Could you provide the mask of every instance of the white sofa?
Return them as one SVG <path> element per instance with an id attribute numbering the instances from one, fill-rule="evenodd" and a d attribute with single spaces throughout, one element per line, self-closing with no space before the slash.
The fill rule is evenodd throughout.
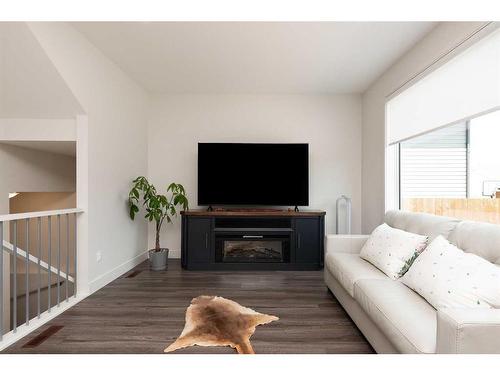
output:
<path id="1" fill-rule="evenodd" d="M 324 277 L 326 284 L 376 351 L 380 353 L 500 353 L 500 309 L 445 309 L 437 311 L 420 296 L 400 282 L 391 280 L 383 273 L 366 261 L 359 257 L 359 252 L 369 235 L 327 235 L 326 241 Z M 491 224 L 467 221 L 426 214 L 419 214 L 400 211 L 388 211 L 385 217 L 385 222 L 392 227 L 423 235 L 428 235 L 431 240 L 437 236 L 442 235 L 462 250 L 476 254 L 493 263 L 500 265 L 500 226 Z"/>

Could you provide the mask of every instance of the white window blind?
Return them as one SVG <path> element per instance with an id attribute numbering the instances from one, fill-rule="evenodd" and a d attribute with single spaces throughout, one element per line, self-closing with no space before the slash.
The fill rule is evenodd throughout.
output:
<path id="1" fill-rule="evenodd" d="M 500 108 L 500 31 L 499 29 L 478 42 L 409 88 L 387 102 L 386 110 L 387 130 L 387 144 L 393 144 L 447 125 L 455 123 Z"/>

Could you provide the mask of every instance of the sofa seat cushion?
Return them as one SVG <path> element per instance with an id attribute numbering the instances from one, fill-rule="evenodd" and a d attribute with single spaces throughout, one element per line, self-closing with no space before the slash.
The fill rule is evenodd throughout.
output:
<path id="1" fill-rule="evenodd" d="M 386 275 L 371 264 L 361 258 L 358 254 L 341 253 L 329 252 L 325 258 L 325 266 L 330 272 L 351 296 L 354 297 L 354 284 L 361 279 L 387 279 Z"/>
<path id="2" fill-rule="evenodd" d="M 354 297 L 366 313 L 385 335 L 388 339 L 401 353 L 436 353 L 437 322 L 437 313 L 435 309 L 416 293 L 400 282 L 388 279 L 382 280 L 375 280 L 363 279 L 356 282 L 354 290 Z"/>

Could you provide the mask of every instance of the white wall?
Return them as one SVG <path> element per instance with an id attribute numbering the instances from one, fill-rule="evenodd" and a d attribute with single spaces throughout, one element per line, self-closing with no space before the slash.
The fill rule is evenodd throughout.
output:
<path id="1" fill-rule="evenodd" d="M 484 24 L 484 22 L 447 22 L 441 23 L 390 68 L 363 94 L 362 101 L 363 108 L 362 141 L 362 199 L 363 203 L 362 214 L 362 229 L 364 233 L 369 233 L 382 222 L 385 209 L 384 201 L 385 171 L 385 109 L 386 97 L 396 89 L 453 48 Z"/>
<path id="2" fill-rule="evenodd" d="M 0 180 L 0 214 L 9 214 L 9 203 L 8 192 L 74 192 L 76 189 L 76 161 L 74 157 L 46 152 L 15 146 L 4 144 L 0 144 L 0 169 L 2 172 L 2 177 Z"/>
<path id="3" fill-rule="evenodd" d="M 358 95 L 175 95 L 153 97 L 149 130 L 148 172 L 152 182 L 162 190 L 172 181 L 184 184 L 187 190 L 192 208 L 196 208 L 197 198 L 197 142 L 304 142 L 310 144 L 310 209 L 327 210 L 327 232 L 333 232 L 335 228 L 335 199 L 343 193 L 353 198 L 353 232 L 358 233 L 361 227 L 361 99 Z M 162 245 L 170 248 L 176 257 L 180 255 L 180 219 L 162 231 Z M 148 244 L 153 245 L 154 230 L 150 227 Z"/>
<path id="4" fill-rule="evenodd" d="M 71 119 L 23 118 L 12 118 L 4 119 L 0 118 L 0 141 L 32 141 L 55 142 L 76 142 L 76 125 L 75 118 Z"/>
<path id="5" fill-rule="evenodd" d="M 132 222 L 128 217 L 127 200 L 131 180 L 138 175 L 145 175 L 147 171 L 147 141 L 148 95 L 142 89 L 71 26 L 65 23 L 28 23 L 29 28 L 83 109 L 87 123 L 82 119 L 77 134 L 87 140 L 80 140 L 79 147 L 88 145 L 88 167 L 80 166 L 79 177 L 88 173 L 88 200 L 82 201 L 79 193 L 79 203 L 87 204 L 86 211 L 82 218 L 83 225 L 88 226 L 88 258 L 81 261 L 87 262 L 89 287 L 90 292 L 97 289 L 118 276 L 140 261 L 145 259 L 147 228 L 143 221 Z M 99 252 L 102 257 L 101 262 L 96 261 Z M 81 148 L 76 155 L 82 155 Z"/>

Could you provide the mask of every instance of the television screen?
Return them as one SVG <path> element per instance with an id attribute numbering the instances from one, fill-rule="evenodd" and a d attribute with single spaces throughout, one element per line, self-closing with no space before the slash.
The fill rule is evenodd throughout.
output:
<path id="1" fill-rule="evenodd" d="M 263 144 L 241 143 L 198 143 L 198 205 L 250 205 L 307 206 L 309 198 L 308 144 Z"/>

